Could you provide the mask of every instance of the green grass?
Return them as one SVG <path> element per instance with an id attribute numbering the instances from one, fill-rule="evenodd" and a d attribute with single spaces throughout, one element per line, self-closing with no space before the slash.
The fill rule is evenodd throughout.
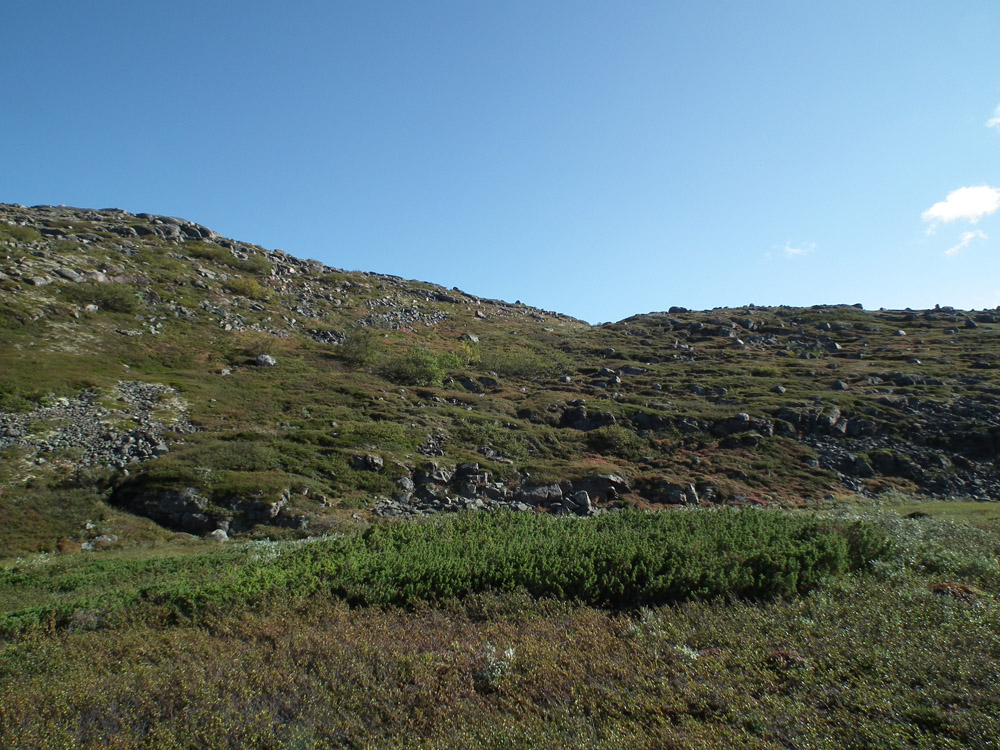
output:
<path id="1" fill-rule="evenodd" d="M 16 242 L 37 242 L 41 240 L 41 235 L 37 230 L 32 227 L 15 225 L 4 222 L 0 222 L 0 240 L 6 240 Z"/>
<path id="2" fill-rule="evenodd" d="M 95 304 L 100 310 L 119 313 L 137 313 L 142 307 L 141 302 L 137 296 L 134 288 L 129 285 L 110 283 L 97 283 L 90 282 L 64 285 L 63 296 L 68 300 L 82 305 L 87 304 Z"/>
<path id="3" fill-rule="evenodd" d="M 189 241 L 182 244 L 184 252 L 192 257 L 204 260 L 208 260 L 232 269 L 257 275 L 268 275 L 272 269 L 272 264 L 259 254 L 253 254 L 247 259 L 238 258 L 228 250 L 213 243 L 193 241 Z"/>
<path id="4" fill-rule="evenodd" d="M 884 504 L 904 517 L 918 517 L 925 515 L 935 518 L 967 523 L 973 526 L 1000 533 L 1000 504 L 992 502 L 981 502 L 954 500 L 950 501 L 930 501 L 897 494 Z"/>

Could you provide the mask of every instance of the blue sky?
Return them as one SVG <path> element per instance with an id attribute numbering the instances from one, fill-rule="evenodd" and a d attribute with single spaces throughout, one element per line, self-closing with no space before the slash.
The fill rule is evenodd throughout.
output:
<path id="1" fill-rule="evenodd" d="M 226 235 L 342 267 L 421 279 L 602 322 L 679 305 L 697 309 L 745 305 L 861 303 L 866 307 L 1000 306 L 1000 5 L 993 0 L 866 2 L 641 2 L 424 0 L 369 2 L 54 2 L 8 4 L 2 15 L 4 43 L 0 47 L 0 202 L 122 208 L 191 218 Z"/>

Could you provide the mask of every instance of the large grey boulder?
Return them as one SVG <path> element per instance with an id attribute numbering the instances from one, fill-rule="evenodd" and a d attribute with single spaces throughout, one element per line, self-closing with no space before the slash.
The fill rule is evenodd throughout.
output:
<path id="1" fill-rule="evenodd" d="M 84 281 L 84 277 L 80 273 L 68 268 L 58 268 L 53 272 L 57 275 L 66 280 L 77 283 Z"/>

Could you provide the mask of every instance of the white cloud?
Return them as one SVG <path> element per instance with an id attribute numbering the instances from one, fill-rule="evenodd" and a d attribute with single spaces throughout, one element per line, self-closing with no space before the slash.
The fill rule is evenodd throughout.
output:
<path id="1" fill-rule="evenodd" d="M 772 250 L 765 254 L 766 258 L 783 257 L 787 259 L 792 259 L 810 254 L 815 250 L 815 243 L 795 243 L 787 242 L 782 246 L 775 246 Z"/>
<path id="2" fill-rule="evenodd" d="M 930 231 L 940 222 L 947 223 L 958 220 L 965 220 L 975 223 L 985 216 L 993 214 L 1000 209 L 1000 189 L 986 185 L 970 187 L 963 187 L 953 191 L 947 195 L 945 200 L 934 204 L 922 214 L 923 221 L 931 223 Z"/>
<path id="3" fill-rule="evenodd" d="M 988 239 L 988 237 L 982 230 L 966 231 L 961 234 L 959 243 L 945 251 L 945 256 L 951 256 L 956 254 L 965 248 L 976 239 Z"/>
<path id="4" fill-rule="evenodd" d="M 986 126 L 992 128 L 996 128 L 1000 129 L 1000 106 L 998 106 L 994 112 L 993 116 L 987 121 Z"/>

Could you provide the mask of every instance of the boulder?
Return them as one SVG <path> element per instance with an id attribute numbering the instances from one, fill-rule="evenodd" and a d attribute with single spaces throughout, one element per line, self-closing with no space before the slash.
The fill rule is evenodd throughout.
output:
<path id="1" fill-rule="evenodd" d="M 614 415 L 608 412 L 599 412 L 590 416 L 583 405 L 567 408 L 562 414 L 559 425 L 561 427 L 567 427 L 583 431 L 589 431 L 601 427 L 614 425 L 617 421 Z"/>
<path id="2" fill-rule="evenodd" d="M 518 493 L 517 500 L 531 506 L 545 506 L 561 501 L 563 497 L 563 492 L 561 486 L 557 483 L 537 486 L 522 487 L 521 491 Z"/>
<path id="3" fill-rule="evenodd" d="M 58 268 L 53 272 L 58 276 L 66 280 L 76 283 L 81 282 L 85 280 L 83 276 L 74 270 L 67 268 Z"/>
<path id="4" fill-rule="evenodd" d="M 566 509 L 575 514 L 581 516 L 589 515 L 593 513 L 593 507 L 588 493 L 582 489 L 564 497 L 563 505 Z"/>
<path id="5" fill-rule="evenodd" d="M 631 488 L 629 482 L 619 475 L 608 474 L 583 477 L 571 481 L 569 488 L 570 492 L 585 491 L 592 501 L 610 502 L 615 500 L 621 495 L 629 492 Z"/>
<path id="6" fill-rule="evenodd" d="M 365 455 L 354 455 L 351 460 L 353 469 L 360 471 L 381 472 L 384 468 L 384 459 L 380 456 L 376 454 L 367 454 Z"/>
<path id="7" fill-rule="evenodd" d="M 466 377 L 459 381 L 463 388 L 470 392 L 480 394 L 485 392 L 481 384 L 475 380 L 469 377 Z"/>

